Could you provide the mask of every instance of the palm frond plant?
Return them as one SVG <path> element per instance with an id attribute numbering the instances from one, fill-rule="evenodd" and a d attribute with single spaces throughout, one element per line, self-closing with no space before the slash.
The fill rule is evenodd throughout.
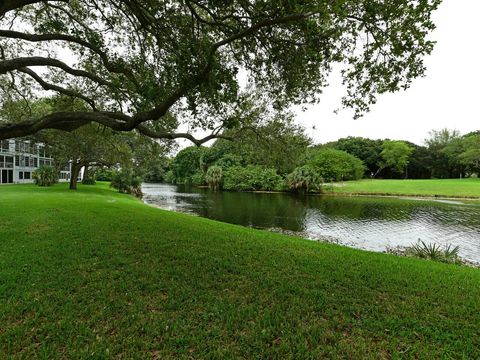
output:
<path id="1" fill-rule="evenodd" d="M 421 258 L 426 259 L 448 263 L 456 263 L 460 262 L 459 257 L 459 246 L 454 247 L 450 244 L 442 248 L 440 244 L 434 243 L 428 244 L 422 240 L 419 239 L 417 243 L 411 245 L 408 249 L 408 253 L 413 256 Z"/>
<path id="2" fill-rule="evenodd" d="M 210 188 L 211 189 L 215 191 L 220 190 L 223 184 L 223 171 L 222 167 L 218 166 L 215 165 L 208 168 L 207 172 L 205 176 L 205 179 Z"/>
<path id="3" fill-rule="evenodd" d="M 290 189 L 296 191 L 303 190 L 308 193 L 310 190 L 319 191 L 321 188 L 323 180 L 319 173 L 312 167 L 307 165 L 300 167 L 296 168 L 292 173 L 287 176 L 287 183 Z"/>

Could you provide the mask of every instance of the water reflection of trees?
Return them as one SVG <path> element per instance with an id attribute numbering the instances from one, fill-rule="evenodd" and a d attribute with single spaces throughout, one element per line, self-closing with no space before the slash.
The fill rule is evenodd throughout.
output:
<path id="1" fill-rule="evenodd" d="M 327 196 L 300 196 L 289 194 L 260 193 L 212 192 L 207 189 L 189 188 L 178 188 L 179 207 L 189 207 L 190 211 L 209 218 L 242 225 L 266 228 L 275 227 L 296 231 L 302 231 L 307 215 L 311 217 L 314 212 L 325 219 L 345 221 L 349 220 L 360 221 L 408 221 L 415 220 L 428 223 L 451 226 L 459 226 L 470 229 L 480 229 L 480 207 L 446 204 L 437 202 L 395 198 Z"/>
<path id="2" fill-rule="evenodd" d="M 280 194 L 246 193 L 218 192 L 209 194 L 205 199 L 200 215 L 232 223 L 250 226 L 267 228 L 272 227 L 279 227 L 295 231 L 301 230 L 305 209 L 301 199 L 288 195 Z"/>

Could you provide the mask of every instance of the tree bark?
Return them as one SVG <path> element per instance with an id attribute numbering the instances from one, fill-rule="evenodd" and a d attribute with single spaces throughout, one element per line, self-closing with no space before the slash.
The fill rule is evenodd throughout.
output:
<path id="1" fill-rule="evenodd" d="M 89 166 L 87 165 L 85 165 L 83 175 L 82 181 L 89 178 L 90 174 L 89 176 Z"/>
<path id="2" fill-rule="evenodd" d="M 4 0 L 0 5 L 0 16 L 2 16 L 8 12 L 13 10 L 22 8 L 24 6 L 36 3 L 40 3 L 42 1 L 40 0 Z M 68 1 L 62 0 L 59 1 L 67 2 Z M 51 0 L 46 0 L 49 1 L 53 1 Z"/>
<path id="3" fill-rule="evenodd" d="M 77 186 L 78 178 L 80 171 L 83 165 L 79 163 L 73 163 L 72 165 L 70 182 L 69 187 L 70 190 L 77 190 Z"/>

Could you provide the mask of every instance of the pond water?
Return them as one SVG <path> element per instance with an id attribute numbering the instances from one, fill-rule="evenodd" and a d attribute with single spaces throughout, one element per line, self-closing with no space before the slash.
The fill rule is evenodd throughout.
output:
<path id="1" fill-rule="evenodd" d="M 144 201 L 163 209 L 196 215 L 225 222 L 258 228 L 296 232 L 301 236 L 311 239 L 327 239 L 345 245 L 373 251 L 381 251 L 399 246 L 409 246 L 420 239 L 428 243 L 459 245 L 461 258 L 480 263 L 480 202 L 466 201 L 431 200 L 403 198 L 329 196 L 312 195 L 308 196 L 276 193 L 255 193 L 213 192 L 207 189 L 163 184 L 143 184 Z"/>

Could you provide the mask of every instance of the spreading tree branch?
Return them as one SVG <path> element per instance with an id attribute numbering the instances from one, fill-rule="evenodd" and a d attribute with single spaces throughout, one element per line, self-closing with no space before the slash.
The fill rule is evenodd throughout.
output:
<path id="1" fill-rule="evenodd" d="M 44 2 L 54 2 L 52 1 L 68 3 L 68 0 L 3 0 L 0 4 L 0 17 L 4 15 L 8 12 L 14 10 L 19 9 L 27 5 Z"/>
<path id="2" fill-rule="evenodd" d="M 89 79 L 101 85 L 107 86 L 113 88 L 114 84 L 96 75 L 86 71 L 72 68 L 65 63 L 61 61 L 56 59 L 36 56 L 32 57 L 21 57 L 13 59 L 0 61 L 0 74 L 4 74 L 11 71 L 31 66 L 46 66 L 55 67 L 60 69 L 71 75 L 79 77 L 84 77 Z"/>
<path id="3" fill-rule="evenodd" d="M 18 71 L 26 74 L 33 78 L 37 83 L 41 85 L 44 90 L 51 91 L 55 91 L 62 94 L 69 96 L 78 98 L 83 100 L 91 106 L 92 110 L 96 110 L 95 102 L 91 99 L 75 91 L 71 90 L 52 84 L 48 83 L 41 78 L 37 73 L 32 70 L 28 68 L 19 68 Z"/>

